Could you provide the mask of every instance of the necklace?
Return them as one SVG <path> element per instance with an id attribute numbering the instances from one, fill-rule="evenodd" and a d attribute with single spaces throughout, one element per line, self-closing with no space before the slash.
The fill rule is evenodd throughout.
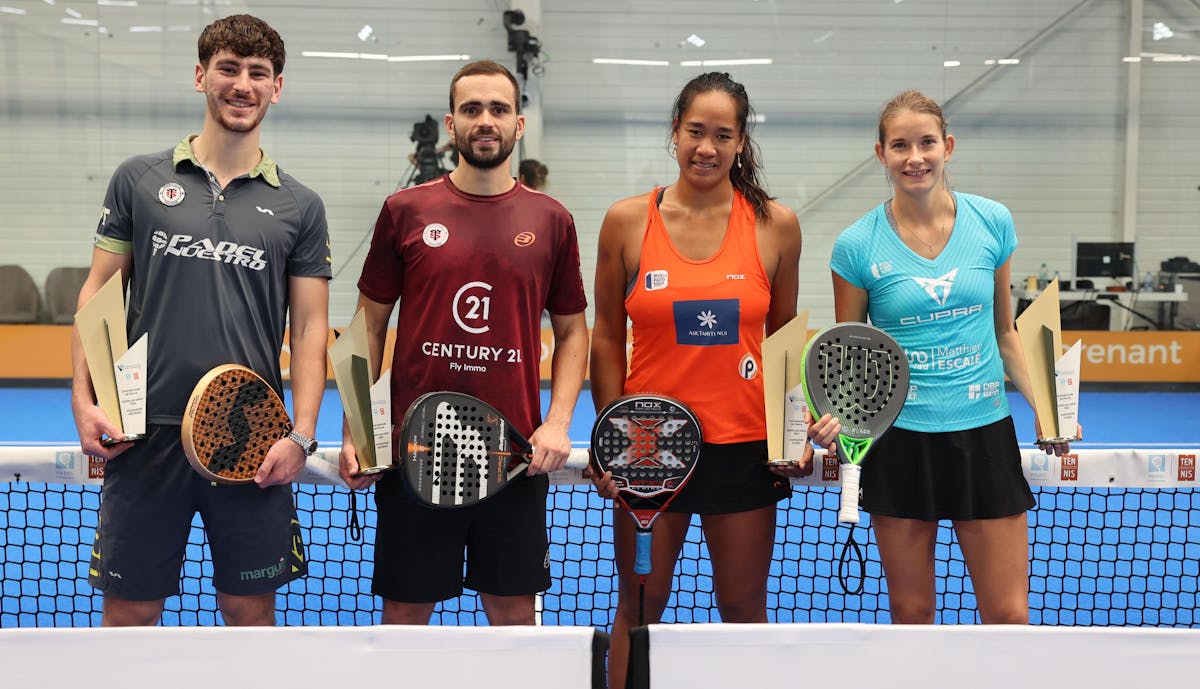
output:
<path id="1" fill-rule="evenodd" d="M 925 240 L 913 230 L 905 227 L 900 221 L 896 215 L 893 208 L 888 210 L 892 210 L 891 214 L 897 228 L 902 235 L 907 234 L 926 247 L 928 254 L 928 258 L 934 258 L 938 255 L 939 249 L 935 246 L 940 243 L 946 234 L 947 222 L 944 218 L 937 232 L 935 241 L 931 243 Z M 956 217 L 956 204 L 954 204 L 952 198 L 951 217 Z"/>
<path id="2" fill-rule="evenodd" d="M 904 232 L 915 239 L 927 248 L 930 258 L 933 258 L 938 252 L 935 246 L 945 234 L 946 225 L 944 220 L 938 232 L 938 239 L 933 243 L 927 242 L 912 230 L 906 228 L 897 221 L 897 226 Z"/>

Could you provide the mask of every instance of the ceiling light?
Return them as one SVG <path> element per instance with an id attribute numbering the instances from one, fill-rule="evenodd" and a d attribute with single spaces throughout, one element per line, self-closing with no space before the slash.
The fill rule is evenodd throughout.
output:
<path id="1" fill-rule="evenodd" d="M 469 55 L 461 54 L 448 54 L 444 55 L 422 55 L 400 56 L 390 56 L 387 58 L 389 62 L 419 62 L 442 61 L 468 61 L 471 59 Z"/>
<path id="2" fill-rule="evenodd" d="M 1016 58 L 1011 58 L 1007 59 L 1000 59 L 996 62 L 1000 65 L 1015 65 L 1020 63 L 1020 60 Z"/>
<path id="3" fill-rule="evenodd" d="M 956 67 L 960 66 L 961 62 L 957 60 L 947 60 L 943 62 L 943 66 L 947 68 Z"/>
<path id="4" fill-rule="evenodd" d="M 98 26 L 98 20 L 94 19 L 89 19 L 71 18 L 61 18 L 60 22 L 68 25 L 91 26 Z"/>
<path id="5" fill-rule="evenodd" d="M 373 32 L 373 28 L 369 24 L 365 24 L 357 33 L 359 40 L 365 42 L 372 36 Z"/>
<path id="6" fill-rule="evenodd" d="M 359 53 L 341 52 L 315 51 L 302 51 L 300 55 L 305 57 L 326 58 L 358 59 Z"/>
<path id="7" fill-rule="evenodd" d="M 138 6 L 137 0 L 97 0 L 96 3 L 99 6 L 128 7 L 134 7 Z"/>
<path id="8" fill-rule="evenodd" d="M 704 39 L 693 33 L 685 39 L 686 43 L 690 44 L 698 48 L 702 47 L 707 43 Z"/>
<path id="9" fill-rule="evenodd" d="M 4 6 L 0 6 L 0 13 L 14 14 L 19 15 L 23 15 L 28 12 L 24 9 L 16 8 Z"/>
<path id="10" fill-rule="evenodd" d="M 66 14 L 70 15 L 71 17 L 78 18 L 82 17 L 81 13 L 71 8 L 65 8 L 64 10 Z"/>
<path id="11" fill-rule="evenodd" d="M 823 42 L 829 39 L 834 35 L 834 31 L 827 31 L 827 32 L 816 38 L 812 41 L 815 45 Z"/>
<path id="12" fill-rule="evenodd" d="M 1152 27 L 1152 36 L 1155 41 L 1166 39 L 1174 36 L 1174 32 L 1164 22 L 1155 22 Z"/>
<path id="13" fill-rule="evenodd" d="M 768 65 L 773 64 L 773 60 L 769 58 L 753 58 L 750 59 L 701 60 L 689 61 L 681 61 L 680 66 L 691 67 L 726 66 L 761 65 Z"/>
<path id="14" fill-rule="evenodd" d="M 646 60 L 625 59 L 615 58 L 595 58 L 591 61 L 596 64 L 632 65 L 637 66 L 670 66 L 670 61 Z"/>
<path id="15" fill-rule="evenodd" d="M 137 25 L 129 27 L 129 31 L 135 33 L 158 33 L 164 30 L 164 26 L 152 25 Z"/>

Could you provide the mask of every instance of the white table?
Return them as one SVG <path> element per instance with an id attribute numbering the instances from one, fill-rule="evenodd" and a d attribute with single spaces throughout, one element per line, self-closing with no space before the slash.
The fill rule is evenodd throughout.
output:
<path id="1" fill-rule="evenodd" d="M 1132 291 L 1114 292 L 1102 290 L 1072 290 L 1059 292 L 1060 303 L 1084 301 L 1094 301 L 1108 307 L 1110 312 L 1109 329 L 1113 331 L 1127 330 L 1137 323 L 1131 310 L 1140 305 L 1155 304 L 1157 308 L 1157 325 L 1160 330 L 1171 330 L 1178 312 L 1178 304 L 1188 300 L 1188 294 L 1183 291 L 1160 292 L 1156 291 Z M 1012 293 L 1017 304 L 1016 308 L 1018 314 L 1034 299 L 1040 294 L 1040 290 L 1029 290 L 1014 287 Z"/>

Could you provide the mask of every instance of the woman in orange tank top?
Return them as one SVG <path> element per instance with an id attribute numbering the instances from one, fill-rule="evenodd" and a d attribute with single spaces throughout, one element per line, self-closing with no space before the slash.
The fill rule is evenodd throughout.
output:
<path id="1" fill-rule="evenodd" d="M 750 106 L 744 87 L 722 73 L 707 73 L 688 82 L 674 104 L 670 149 L 679 166 L 679 177 L 672 186 L 615 203 L 606 214 L 600 234 L 595 285 L 596 313 L 591 350 L 591 391 L 597 411 L 622 394 L 641 392 L 666 394 L 687 403 L 700 419 L 705 442 L 691 481 L 653 524 L 652 569 L 645 582 L 645 623 L 658 623 L 671 592 L 674 568 L 693 514 L 699 514 L 711 558 L 718 610 L 724 622 L 766 622 L 767 581 L 776 525 L 776 502 L 790 495 L 788 476 L 811 472 L 811 446 L 798 466 L 776 470 L 768 468 L 760 366 L 762 338 L 788 322 L 796 313 L 801 232 L 795 213 L 770 199 L 760 183 L 756 148 L 749 136 Z M 614 542 L 619 580 L 618 606 L 610 640 L 609 687 L 625 685 L 630 629 L 638 620 L 638 576 L 633 572 L 635 530 L 633 520 L 614 507 Z M 826 445 L 841 427 L 827 417 L 811 426 L 810 437 Z M 617 492 L 609 474 L 596 479 L 598 493 L 611 499 Z M 626 357 L 627 323 L 631 321 L 634 341 L 631 361 Z"/>

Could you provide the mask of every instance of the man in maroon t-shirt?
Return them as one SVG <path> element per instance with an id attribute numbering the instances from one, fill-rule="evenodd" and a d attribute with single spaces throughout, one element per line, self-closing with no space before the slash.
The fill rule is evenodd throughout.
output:
<path id="1" fill-rule="evenodd" d="M 437 602 L 458 596 L 465 586 L 479 592 L 490 624 L 534 624 L 534 594 L 550 587 L 546 519 L 547 472 L 562 467 L 571 448 L 567 431 L 586 368 L 588 338 L 577 239 L 571 215 L 556 201 L 517 183 L 509 173 L 509 156 L 524 131 L 524 117 L 518 114 L 519 88 L 513 74 L 497 63 L 482 60 L 463 67 L 452 80 L 446 126 L 460 154 L 460 164 L 449 175 L 387 197 L 379 216 L 360 280 L 358 306 L 365 311 L 373 369 L 380 370 L 387 325 L 396 302 L 400 301 L 392 369 L 392 416 L 397 427 L 410 403 L 426 391 L 450 390 L 472 394 L 497 407 L 530 440 L 536 451 L 526 476 L 482 504 L 450 510 L 429 509 L 410 497 L 397 472 L 386 473 L 377 486 L 378 524 L 373 592 L 384 599 L 384 624 L 427 624 Z M 540 320 L 543 310 L 549 312 L 555 338 L 550 407 L 543 423 L 540 412 Z M 341 460 L 341 475 L 354 489 L 369 485 L 375 478 L 360 476 L 351 439 L 345 432 Z"/>

